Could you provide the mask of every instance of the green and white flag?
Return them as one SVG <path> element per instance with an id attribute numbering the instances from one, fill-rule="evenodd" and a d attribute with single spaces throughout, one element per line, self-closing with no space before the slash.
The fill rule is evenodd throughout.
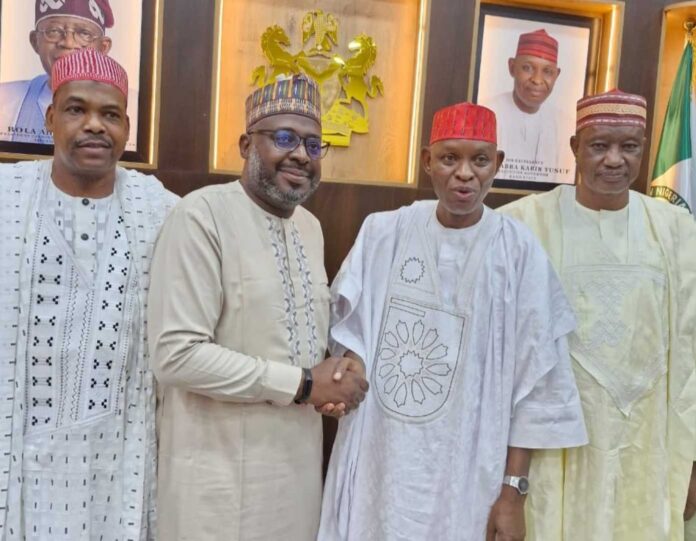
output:
<path id="1" fill-rule="evenodd" d="M 696 135 L 696 105 L 694 101 L 692 76 L 693 54 L 693 45 L 690 40 L 685 48 L 669 100 L 652 177 L 650 194 L 654 197 L 663 199 L 673 204 L 687 208 L 692 214 L 696 208 L 696 164 L 694 160 L 694 152 L 692 134 Z"/>

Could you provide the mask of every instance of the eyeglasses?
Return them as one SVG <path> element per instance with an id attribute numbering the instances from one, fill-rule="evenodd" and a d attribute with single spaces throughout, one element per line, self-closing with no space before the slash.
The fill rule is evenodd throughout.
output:
<path id="1" fill-rule="evenodd" d="M 266 130 L 260 129 L 258 130 L 248 131 L 247 134 L 260 134 L 267 135 L 272 138 L 276 148 L 289 153 L 294 151 L 303 142 L 308 157 L 313 160 L 318 160 L 324 158 L 328 151 L 330 144 L 322 141 L 321 137 L 312 136 L 302 137 L 294 131 L 290 129 Z"/>
<path id="2" fill-rule="evenodd" d="M 79 44 L 85 46 L 91 44 L 91 43 L 103 36 L 94 33 L 87 29 L 83 28 L 75 28 L 71 29 L 58 27 L 49 27 L 43 30 L 39 29 L 35 30 L 39 33 L 43 35 L 46 40 L 51 43 L 57 43 L 66 39 L 68 34 L 72 34 L 74 41 Z"/>

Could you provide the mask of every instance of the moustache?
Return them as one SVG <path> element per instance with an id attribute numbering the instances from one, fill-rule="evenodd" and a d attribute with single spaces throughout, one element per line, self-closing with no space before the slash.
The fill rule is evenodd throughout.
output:
<path id="1" fill-rule="evenodd" d="M 75 140 L 74 146 L 78 148 L 82 147 L 91 146 L 99 146 L 105 148 L 111 148 L 112 146 L 111 141 L 104 137 L 98 136 L 93 136 L 82 139 Z"/>

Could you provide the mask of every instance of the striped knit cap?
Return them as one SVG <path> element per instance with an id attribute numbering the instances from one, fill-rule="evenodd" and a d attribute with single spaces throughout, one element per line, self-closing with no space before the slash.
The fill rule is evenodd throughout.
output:
<path id="1" fill-rule="evenodd" d="M 482 106 L 465 102 L 442 108 L 434 114 L 431 133 L 430 144 L 443 140 L 454 139 L 461 139 L 476 140 L 497 144 L 496 123 L 496 117 L 494 111 Z"/>
<path id="2" fill-rule="evenodd" d="M 291 113 L 308 117 L 321 124 L 321 116 L 320 95 L 317 83 L 304 75 L 300 74 L 278 80 L 254 91 L 246 100 L 246 129 L 263 118 L 274 115 Z"/>
<path id="3" fill-rule="evenodd" d="M 647 103 L 645 98 L 639 95 L 631 94 L 615 89 L 608 92 L 582 98 L 577 103 L 577 110 L 576 133 L 586 127 L 593 125 L 627 125 L 636 126 L 646 129 Z"/>
<path id="4" fill-rule="evenodd" d="M 88 48 L 81 48 L 70 54 L 59 58 L 53 65 L 51 72 L 51 78 L 52 90 L 54 94 L 63 84 L 74 81 L 94 81 L 111 85 L 117 88 L 127 99 L 128 93 L 128 80 L 126 71 L 122 66 L 110 57 L 94 49 Z"/>
<path id="5" fill-rule="evenodd" d="M 541 58 L 557 64 L 558 48 L 558 41 L 552 37 L 543 29 L 538 30 L 530 33 L 521 34 L 518 41 L 516 56 L 525 55 Z"/>

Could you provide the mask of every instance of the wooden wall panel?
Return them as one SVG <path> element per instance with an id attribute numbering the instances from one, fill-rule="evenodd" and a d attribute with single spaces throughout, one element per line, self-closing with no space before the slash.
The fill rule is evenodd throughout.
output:
<path id="1" fill-rule="evenodd" d="M 159 167 L 154 173 L 172 190 L 182 195 L 205 185 L 230 181 L 233 177 L 209 174 L 211 76 L 213 56 L 214 1 L 164 0 L 163 59 Z M 476 3 L 472 0 L 432 0 L 430 37 L 428 49 L 422 136 L 424 141 L 429 137 L 432 114 L 441 107 L 467 98 Z M 434 197 L 427 176 L 421 173 L 418 188 L 378 186 L 336 183 L 324 183 L 306 205 L 321 221 L 326 241 L 326 263 L 329 276 L 333 277 L 351 246 L 363 220 L 371 212 L 394 209 L 418 199 Z M 660 35 L 661 14 L 666 0 L 627 0 L 626 5 L 619 81 L 622 89 L 643 94 L 648 98 L 649 106 L 653 106 Z M 491 193 L 486 202 L 495 208 L 517 197 L 511 194 Z M 644 191 L 647 183 L 648 152 L 635 188 Z"/>

